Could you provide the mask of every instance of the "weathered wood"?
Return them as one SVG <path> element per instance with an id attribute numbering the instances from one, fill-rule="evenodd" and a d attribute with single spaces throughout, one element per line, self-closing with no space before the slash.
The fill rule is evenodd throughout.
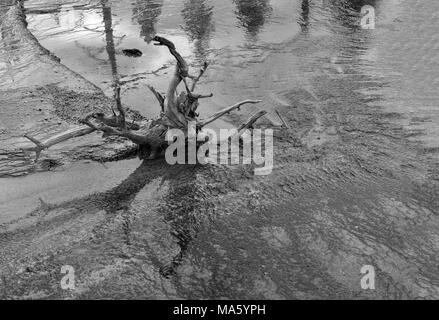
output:
<path id="1" fill-rule="evenodd" d="M 43 150 L 51 147 L 52 146 L 73 138 L 83 136 L 92 133 L 94 129 L 87 126 L 81 126 L 79 127 L 75 127 L 68 130 L 64 132 L 58 134 L 43 141 L 40 141 L 33 137 L 29 135 L 25 135 L 25 137 L 37 145 L 37 147 Z"/>
<path id="2" fill-rule="evenodd" d="M 236 109 L 239 109 L 242 105 L 249 104 L 256 104 L 262 102 L 261 100 L 246 100 L 225 108 L 217 112 L 205 119 L 198 122 L 197 121 L 197 126 L 202 127 L 203 127 L 212 122 L 227 114 Z"/>
<path id="3" fill-rule="evenodd" d="M 143 159 L 150 159 L 155 157 L 163 151 L 167 144 L 165 139 L 167 131 L 172 128 L 187 129 L 188 121 L 196 121 L 199 129 L 246 104 L 257 104 L 262 100 L 246 100 L 225 108 L 198 122 L 196 110 L 198 106 L 198 99 L 209 97 L 213 94 L 205 95 L 193 93 L 196 85 L 208 67 L 208 62 L 203 65 L 197 77 L 190 76 L 188 64 L 177 51 L 174 44 L 170 41 L 164 38 L 156 36 L 153 40 L 158 42 L 154 45 L 166 46 L 177 61 L 176 68 L 164 97 L 152 87 L 148 86 L 159 102 L 162 111 L 160 119 L 139 126 L 133 122 L 129 123 L 126 117 L 126 112 L 120 101 L 120 86 L 115 72 L 115 97 L 118 113 L 108 117 L 101 113 L 88 114 L 82 121 L 86 126 L 74 128 L 43 141 L 38 140 L 28 135 L 26 137 L 37 145 L 30 149 L 37 151 L 37 158 L 41 151 L 63 141 L 76 137 L 88 134 L 94 131 L 101 131 L 106 136 L 119 136 L 127 138 L 139 146 L 140 154 Z M 260 111 L 254 115 L 237 130 L 239 135 L 250 127 L 261 117 L 268 112 Z M 187 91 L 177 94 L 177 87 L 183 81 Z M 193 81 L 190 89 L 185 78 L 191 78 Z"/>
<path id="4" fill-rule="evenodd" d="M 30 150 L 36 152 L 36 159 L 37 161 L 42 151 L 51 147 L 52 146 L 68 140 L 77 137 L 83 136 L 91 133 L 96 130 L 88 126 L 81 126 L 79 127 L 75 127 L 68 130 L 64 132 L 58 134 L 43 141 L 40 141 L 34 137 L 27 134 L 23 136 L 32 142 L 37 146 L 29 148 L 23 148 L 23 150 Z"/>
<path id="5" fill-rule="evenodd" d="M 257 120 L 268 113 L 266 112 L 268 111 L 262 110 L 253 115 L 244 123 L 238 128 L 238 134 L 242 135 L 242 132 L 252 127 Z"/>

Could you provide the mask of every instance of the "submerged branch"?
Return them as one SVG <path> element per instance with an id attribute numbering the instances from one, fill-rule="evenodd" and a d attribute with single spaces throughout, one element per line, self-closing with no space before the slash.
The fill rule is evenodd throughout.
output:
<path id="1" fill-rule="evenodd" d="M 258 119 L 267 114 L 267 111 L 263 110 L 253 115 L 244 123 L 238 128 L 238 133 L 241 133 L 246 130 L 252 128 L 254 124 Z"/>
<path id="2" fill-rule="evenodd" d="M 236 109 L 239 109 L 242 105 L 249 104 L 256 104 L 262 102 L 261 100 L 246 100 L 225 108 L 215 113 L 206 119 L 200 121 L 196 124 L 200 127 L 203 127 L 212 122 L 218 119 L 224 115 L 227 114 Z"/>

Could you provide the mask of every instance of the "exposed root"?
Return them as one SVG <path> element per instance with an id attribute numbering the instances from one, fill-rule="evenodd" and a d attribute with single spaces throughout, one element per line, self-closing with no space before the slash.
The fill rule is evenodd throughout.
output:
<path id="1" fill-rule="evenodd" d="M 214 94 L 199 94 L 194 92 L 197 84 L 208 68 L 209 64 L 205 61 L 197 76 L 190 76 L 188 64 L 178 52 L 172 42 L 162 37 L 154 36 L 155 45 L 167 47 L 169 51 L 175 58 L 177 62 L 176 68 L 165 95 L 160 94 L 154 87 L 148 86 L 158 101 L 161 109 L 160 117 L 154 121 L 140 124 L 126 118 L 126 112 L 121 102 L 120 95 L 120 86 L 116 80 L 114 98 L 116 102 L 117 112 L 113 109 L 113 115 L 107 116 L 102 113 L 95 113 L 87 115 L 81 122 L 87 126 L 75 128 L 60 134 L 45 141 L 39 141 L 32 136 L 24 135 L 37 146 L 27 150 L 34 150 L 37 154 L 37 159 L 42 150 L 46 149 L 53 145 L 72 138 L 88 134 L 95 131 L 103 132 L 104 136 L 119 136 L 129 139 L 139 146 L 141 158 L 148 159 L 156 158 L 167 145 L 166 132 L 170 129 L 177 128 L 188 131 L 188 122 L 196 122 L 198 130 L 246 104 L 255 104 L 261 102 L 260 100 L 246 100 L 225 108 L 202 120 L 199 120 L 197 111 L 200 99 L 212 97 Z M 260 111 L 239 127 L 238 134 L 252 128 L 253 124 L 261 117 L 266 114 L 266 111 Z M 182 81 L 186 90 L 178 93 L 177 88 Z"/>

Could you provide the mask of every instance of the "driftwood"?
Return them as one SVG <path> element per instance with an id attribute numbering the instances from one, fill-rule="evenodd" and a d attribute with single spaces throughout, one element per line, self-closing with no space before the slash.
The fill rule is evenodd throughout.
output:
<path id="1" fill-rule="evenodd" d="M 44 150 L 49 148 L 54 145 L 73 138 L 89 134 L 96 131 L 88 126 L 80 126 L 82 127 L 73 128 L 52 137 L 43 141 L 40 141 L 33 137 L 28 134 L 24 135 L 27 139 L 33 142 L 37 146 L 30 148 L 25 149 L 31 151 L 36 151 L 36 160 L 38 160 L 40 153 Z"/>
<path id="2" fill-rule="evenodd" d="M 63 141 L 97 131 L 103 132 L 105 136 L 119 136 L 129 139 L 138 145 L 140 151 L 139 156 L 144 159 L 152 159 L 158 157 L 169 144 L 165 139 L 167 130 L 177 128 L 188 131 L 188 122 L 196 121 L 198 131 L 205 126 L 245 104 L 255 104 L 261 102 L 260 100 L 246 100 L 225 108 L 204 119 L 199 120 L 197 111 L 200 99 L 212 97 L 212 94 L 198 94 L 194 92 L 198 82 L 208 67 L 208 62 L 204 63 L 197 76 L 190 75 L 188 64 L 177 51 L 174 44 L 170 41 L 162 37 L 154 36 L 155 45 L 167 47 L 170 53 L 176 58 L 177 65 L 164 97 L 152 87 L 148 86 L 158 101 L 161 109 L 160 117 L 156 120 L 140 124 L 126 118 L 126 112 L 120 101 L 120 85 L 115 85 L 115 96 L 117 111 L 113 110 L 113 114 L 109 116 L 99 113 L 88 114 L 81 122 L 85 125 L 75 128 L 43 141 L 39 141 L 32 136 L 24 135 L 37 146 L 27 149 L 36 151 L 38 157 L 41 151 Z M 261 110 L 239 127 L 238 134 L 242 134 L 244 130 L 251 128 L 254 123 L 267 112 Z M 178 93 L 177 88 L 182 82 L 186 90 Z"/>

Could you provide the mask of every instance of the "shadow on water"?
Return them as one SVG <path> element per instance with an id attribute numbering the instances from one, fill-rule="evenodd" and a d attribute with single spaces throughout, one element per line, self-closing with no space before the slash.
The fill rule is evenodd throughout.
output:
<path id="1" fill-rule="evenodd" d="M 169 190 L 167 194 L 163 199 L 164 200 L 160 205 L 159 210 L 163 215 L 164 220 L 171 228 L 172 235 L 177 239 L 177 243 L 180 249 L 176 256 L 160 270 L 161 274 L 166 277 L 176 274 L 176 269 L 180 266 L 192 240 L 196 238 L 201 222 L 200 213 L 206 212 L 212 205 L 204 195 L 203 190 L 204 186 L 197 181 L 197 174 L 199 171 L 196 166 L 190 167 L 184 166 L 176 169 L 177 175 L 169 175 L 165 178 L 169 184 Z"/>
<path id="2" fill-rule="evenodd" d="M 112 20 L 112 12 L 111 7 L 108 2 L 108 0 L 102 0 L 103 19 L 105 27 L 105 31 L 106 49 L 108 56 L 114 81 L 117 82 L 118 80 L 118 73 L 117 68 L 116 53 L 114 39 Z"/>
<path id="3" fill-rule="evenodd" d="M 95 215 L 102 211 L 105 211 L 105 218 L 95 229 L 94 237 L 99 238 L 100 254 L 111 256 L 113 245 L 125 245 L 132 248 L 134 256 L 147 255 L 163 277 L 167 278 L 176 275 L 176 269 L 180 266 L 192 240 L 196 238 L 201 221 L 205 218 L 204 214 L 213 206 L 205 192 L 205 185 L 196 176 L 209 174 L 210 169 L 204 166 L 176 165 L 167 165 L 162 159 L 144 162 L 124 180 L 117 186 L 107 191 L 93 194 L 56 204 L 43 203 L 29 216 L 46 216 L 66 212 L 70 213 L 63 218 L 64 227 L 68 228 L 79 215 Z M 160 262 L 156 255 L 161 255 L 161 252 L 150 252 L 148 241 L 143 235 L 136 235 L 132 230 L 140 225 L 152 227 L 153 236 L 156 233 L 154 223 L 150 221 L 152 212 L 157 213 L 169 227 L 170 236 L 174 238 L 179 250 L 174 256 L 168 255 L 169 260 Z M 154 203 L 133 203 L 142 191 L 149 193 L 151 184 L 157 186 L 156 192 L 160 195 Z M 124 235 L 116 240 L 108 231 L 108 226 L 114 223 L 116 219 L 123 220 L 120 224 Z M 40 231 L 32 230 L 36 232 L 45 232 L 42 223 Z M 2 238 L 7 238 L 6 233 L 1 233 Z M 26 228 L 22 228 L 21 232 L 26 232 Z M 47 221 L 49 225 L 55 221 Z"/>
<path id="4" fill-rule="evenodd" d="M 213 7 L 206 3 L 206 0 L 186 0 L 181 14 L 185 23 L 183 27 L 184 31 L 187 33 L 190 40 L 195 42 L 195 47 L 194 51 L 196 58 L 200 61 L 206 61 L 209 47 L 209 42 L 211 38 L 211 33 L 215 30 L 213 19 L 212 21 Z"/>
<path id="5" fill-rule="evenodd" d="M 200 222 L 197 219 L 197 213 L 202 212 L 205 208 L 209 206 L 208 202 L 200 201 L 201 188 L 203 187 L 197 180 L 197 173 L 204 170 L 200 167 L 183 165 L 170 166 L 161 160 L 145 162 L 117 187 L 109 191 L 99 195 L 94 195 L 93 198 L 100 198 L 100 205 L 107 213 L 113 216 L 118 213 L 122 216 L 127 217 L 128 222 L 124 226 L 127 242 L 129 243 L 130 226 L 129 222 L 132 218 L 130 211 L 132 203 L 141 190 L 154 181 L 159 184 L 159 188 L 164 191 L 155 210 L 170 227 L 170 234 L 174 237 L 179 248 L 179 252 L 169 261 L 159 265 L 161 275 L 165 277 L 169 277 L 176 274 L 176 270 L 181 264 L 191 241 L 196 238 L 198 226 Z M 81 198 L 75 201 L 84 202 Z M 155 261 L 154 256 L 150 260 Z M 148 219 L 147 216 L 142 219 Z"/>

